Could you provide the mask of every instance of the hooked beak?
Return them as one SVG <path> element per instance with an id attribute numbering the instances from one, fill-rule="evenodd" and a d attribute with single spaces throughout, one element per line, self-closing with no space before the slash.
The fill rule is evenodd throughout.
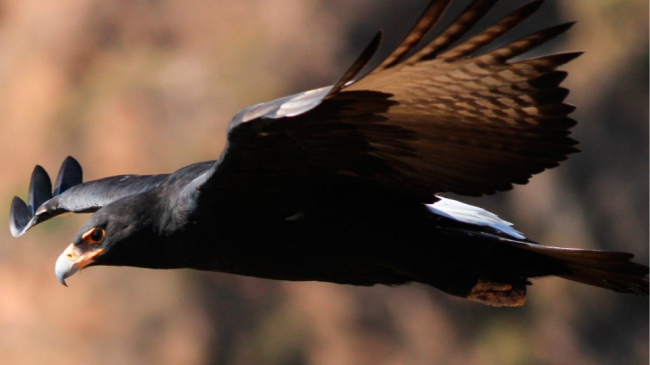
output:
<path id="1" fill-rule="evenodd" d="M 55 266 L 55 273 L 58 280 L 65 286 L 67 286 L 64 280 L 95 261 L 94 258 L 105 250 L 101 249 L 101 248 L 85 252 L 81 252 L 74 244 L 70 244 L 57 260 Z"/>

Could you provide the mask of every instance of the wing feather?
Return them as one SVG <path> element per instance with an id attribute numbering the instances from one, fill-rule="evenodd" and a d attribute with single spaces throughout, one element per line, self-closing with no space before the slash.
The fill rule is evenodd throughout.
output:
<path id="1" fill-rule="evenodd" d="M 441 51 L 444 50 L 463 36 L 499 1 L 497 0 L 481 0 L 472 2 L 468 6 L 443 33 L 408 59 L 405 63 L 412 64 L 427 58 L 432 57 Z M 482 37 L 486 44 L 492 41 L 498 37 L 499 32 L 492 31 Z M 503 20 L 487 30 L 499 29 L 504 32 L 508 30 L 505 26 Z M 473 43 L 464 42 L 463 45 L 478 45 L 482 46 L 476 39 Z"/>
<path id="2" fill-rule="evenodd" d="M 376 52 L 378 48 L 381 41 L 382 33 L 378 32 L 354 63 L 351 66 L 343 75 L 334 85 L 325 97 L 326 98 L 333 95 L 337 93 L 349 82 L 357 75 L 368 62 Z"/>
<path id="3" fill-rule="evenodd" d="M 486 29 L 457 46 L 445 51 L 437 57 L 450 60 L 466 57 L 492 42 L 518 25 L 536 12 L 543 3 L 543 0 L 532 2 L 521 7 Z M 416 55 L 416 60 L 420 60 L 426 56 L 431 56 L 443 47 L 437 47 L 434 49 L 429 50 L 425 48 Z M 474 22 L 465 24 L 472 25 L 477 21 L 476 17 L 481 17 L 482 11 L 471 12 L 467 17 Z M 443 46 L 448 46 L 452 42 L 446 42 Z M 465 27 L 460 29 L 469 30 Z M 454 42 L 458 37 L 453 38 Z M 478 9 L 485 11 L 490 10 Z M 459 19 L 463 19 L 462 15 Z"/>
<path id="4" fill-rule="evenodd" d="M 80 213 L 94 212 L 103 206 L 121 198 L 150 190 L 160 184 L 167 182 L 172 175 L 165 174 L 155 175 L 119 175 L 82 183 L 83 172 L 80 165 L 75 159 L 69 156 L 64 161 L 60 169 L 53 192 L 51 181 L 46 171 L 40 165 L 35 167 L 30 184 L 27 204 L 17 196 L 13 198 L 10 213 L 10 230 L 13 236 L 18 237 L 34 226 L 45 221 L 67 212 Z M 178 171 L 191 172 L 185 176 L 190 181 L 199 174 L 208 170 L 214 162 L 207 162 L 200 164 L 192 165 Z"/>
<path id="5" fill-rule="evenodd" d="M 376 73 L 388 68 L 392 67 L 398 64 L 425 36 L 437 22 L 448 7 L 450 0 L 443 0 L 439 1 L 431 1 L 420 17 L 405 37 L 391 54 L 370 73 Z"/>
<path id="6" fill-rule="evenodd" d="M 567 73 L 556 69 L 578 56 L 577 52 L 552 55 L 517 61 L 511 60 L 561 34 L 571 27 L 572 23 L 549 27 L 483 53 L 481 49 L 496 41 L 538 10 L 543 1 L 534 1 L 521 7 L 472 36 L 469 31 L 494 4 L 497 0 L 474 0 L 441 33 L 419 49 L 415 49 L 439 21 L 450 1 L 432 1 L 397 48 L 371 72 L 355 81 L 351 81 L 377 47 L 377 37 L 334 87 L 312 90 L 248 108 L 236 115 L 229 125 L 228 146 L 219 162 L 196 186 L 208 195 L 227 187 L 220 195 L 245 196 L 342 183 L 373 184 L 427 202 L 435 201 L 435 192 L 452 192 L 465 195 L 481 195 L 511 189 L 514 184 L 526 184 L 532 175 L 556 166 L 577 150 L 575 141 L 568 136 L 575 121 L 567 117 L 575 108 L 564 103 L 568 90 L 560 86 Z"/>

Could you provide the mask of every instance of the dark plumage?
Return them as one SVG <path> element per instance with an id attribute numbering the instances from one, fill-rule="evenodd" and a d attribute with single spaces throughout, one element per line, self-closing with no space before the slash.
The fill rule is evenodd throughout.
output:
<path id="1" fill-rule="evenodd" d="M 571 24 L 554 26 L 482 53 L 483 49 L 535 12 L 543 2 L 531 2 L 472 36 L 459 42 L 497 0 L 475 0 L 445 29 L 428 43 L 416 48 L 444 12 L 450 0 L 432 1 L 400 45 L 380 64 L 363 77 L 356 78 L 378 48 L 381 34 L 376 36 L 353 65 L 333 86 L 312 90 L 249 107 L 234 116 L 228 127 L 228 145 L 219 160 L 190 165 L 171 174 L 116 176 L 83 183 L 81 166 L 69 156 L 61 167 L 54 189 L 45 170 L 38 166 L 34 170 L 27 204 L 17 197 L 12 201 L 10 227 L 16 237 L 35 225 L 65 212 L 94 212 L 55 265 L 60 282 L 83 267 L 94 265 L 121 265 L 154 268 L 191 268 L 286 280 L 313 280 L 356 285 L 426 283 L 449 293 L 493 305 L 517 306 L 523 304 L 529 278 L 551 275 L 620 292 L 648 295 L 648 267 L 629 261 L 634 255 L 626 253 L 549 247 L 534 243 L 489 212 L 433 195 L 442 192 L 476 196 L 512 189 L 513 184 L 526 184 L 532 175 L 553 167 L 576 151 L 575 141 L 567 136 L 575 121 L 568 117 L 574 108 L 563 103 L 568 91 L 560 86 L 567 73 L 555 69 L 580 54 L 565 53 L 514 62 L 510 60 L 566 31 Z"/>

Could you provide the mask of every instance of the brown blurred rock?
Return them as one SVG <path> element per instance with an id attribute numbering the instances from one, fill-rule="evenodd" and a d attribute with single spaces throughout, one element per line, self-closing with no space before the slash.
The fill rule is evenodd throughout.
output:
<path id="1" fill-rule="evenodd" d="M 50 221 L 19 239 L 11 238 L 5 224 L 0 252 L 0 363 L 7 364 L 427 364 L 639 364 L 648 362 L 648 300 L 623 296 L 552 279 L 539 281 L 530 289 L 527 306 L 517 309 L 495 309 L 442 295 L 425 286 L 358 288 L 318 283 L 285 283 L 220 274 L 96 267 L 71 280 L 69 289 L 58 285 L 52 271 L 54 261 L 83 220 L 84 216 Z M 5 222 L 11 195 L 25 195 L 32 166 L 40 163 L 53 172 L 68 154 L 79 158 L 89 179 L 115 174 L 170 171 L 193 162 L 217 157 L 225 141 L 224 128 L 231 115 L 247 105 L 333 82 L 380 26 L 395 43 L 423 7 L 425 2 L 343 1 L 138 1 L 6 0 L 0 4 L 0 165 Z M 559 51 L 584 50 L 588 53 L 568 66 L 572 102 L 578 105 L 576 135 L 584 152 L 558 168 L 501 197 L 467 201 L 494 210 L 535 239 L 552 245 L 606 248 L 638 252 L 640 262 L 648 262 L 648 217 L 648 5 L 645 1 L 548 1 L 546 13 L 532 20 L 535 29 L 564 20 L 579 20 L 577 27 L 553 47 Z M 515 7 L 520 1 L 507 1 L 497 12 Z"/>

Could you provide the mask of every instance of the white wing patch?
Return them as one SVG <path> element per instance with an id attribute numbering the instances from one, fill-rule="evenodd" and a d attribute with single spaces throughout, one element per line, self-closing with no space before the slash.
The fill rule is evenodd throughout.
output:
<path id="1" fill-rule="evenodd" d="M 285 102 L 281 104 L 280 108 L 272 115 L 269 115 L 265 117 L 277 119 L 275 118 L 291 117 L 302 114 L 313 109 L 321 103 L 325 95 L 331 90 L 331 86 L 311 90 L 290 98 Z"/>
<path id="2" fill-rule="evenodd" d="M 482 226 L 490 227 L 498 231 L 518 239 L 525 239 L 525 235 L 511 227 L 514 224 L 501 219 L 496 215 L 481 208 L 438 196 L 440 200 L 432 204 L 425 205 L 431 212 L 460 222 Z"/>

